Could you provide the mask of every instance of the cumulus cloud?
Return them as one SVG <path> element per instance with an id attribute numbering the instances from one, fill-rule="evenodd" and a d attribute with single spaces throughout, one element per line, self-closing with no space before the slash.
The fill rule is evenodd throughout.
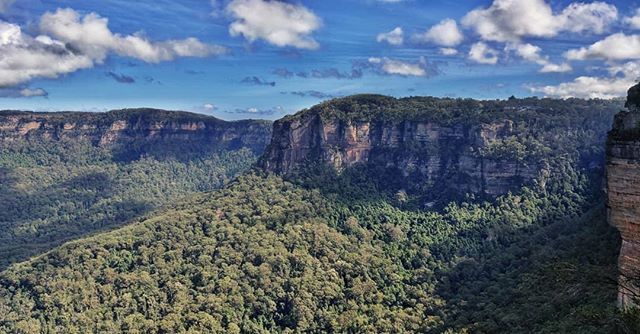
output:
<path id="1" fill-rule="evenodd" d="M 447 56 L 451 56 L 456 55 L 458 54 L 458 50 L 454 48 L 440 48 L 439 51 L 440 54 Z"/>
<path id="2" fill-rule="evenodd" d="M 153 63 L 172 60 L 178 57 L 204 57 L 223 53 L 227 50 L 221 46 L 205 44 L 194 38 L 189 38 L 181 40 L 170 40 L 162 42 L 151 42 L 140 33 L 129 35 L 114 34 L 108 27 L 108 19 L 101 17 L 94 12 L 83 16 L 71 9 L 58 9 L 55 13 L 47 12 L 41 18 L 40 27 L 41 31 L 51 37 L 63 42 L 100 63 L 104 60 L 109 53 L 113 53 L 142 60 L 146 62 Z"/>
<path id="3" fill-rule="evenodd" d="M 603 2 L 583 3 L 572 3 L 559 13 L 554 13 L 550 5 L 543 0 L 495 0 L 490 7 L 473 10 L 463 17 L 462 22 L 463 26 L 473 29 L 484 41 L 513 42 L 519 41 L 523 37 L 553 37 L 563 31 L 603 33 L 618 17 L 618 12 L 615 6 Z"/>
<path id="4" fill-rule="evenodd" d="M 368 61 L 372 68 L 383 74 L 406 76 L 418 76 L 420 77 L 433 75 L 437 74 L 437 66 L 427 61 L 425 57 L 420 57 L 417 62 L 410 62 L 392 59 L 386 57 L 380 58 L 376 57 L 372 57 L 368 59 Z"/>
<path id="5" fill-rule="evenodd" d="M 111 32 L 108 27 L 108 20 L 93 13 L 83 16 L 70 9 L 58 9 L 55 13 L 48 12 L 43 15 L 40 24 L 41 35 L 34 37 L 24 33 L 18 25 L 0 21 L 0 86 L 13 86 L 37 78 L 56 78 L 62 75 L 91 67 L 103 63 L 107 56 L 112 53 L 154 63 L 173 59 L 177 57 L 203 57 L 221 53 L 226 50 L 219 46 L 205 44 L 193 38 L 160 42 L 151 42 L 140 34 L 125 36 Z"/>
<path id="6" fill-rule="evenodd" d="M 483 42 L 478 42 L 472 45 L 468 55 L 469 59 L 477 63 L 484 64 L 489 64 L 493 65 L 497 63 L 499 54 L 497 50 L 493 49 Z"/>
<path id="7" fill-rule="evenodd" d="M 463 41 L 464 37 L 455 20 L 450 19 L 446 19 L 432 27 L 427 31 L 423 33 L 414 35 L 414 39 L 419 42 L 428 42 L 445 47 L 453 47 L 459 45 Z"/>
<path id="8" fill-rule="evenodd" d="M 382 33 L 378 34 L 376 40 L 379 42 L 386 42 L 392 45 L 402 45 L 404 41 L 404 33 L 401 27 L 396 27 L 396 28 L 386 33 Z"/>
<path id="9" fill-rule="evenodd" d="M 285 68 L 278 68 L 272 71 L 273 74 L 283 78 L 291 78 L 295 77 L 302 78 L 325 79 L 352 80 L 361 78 L 366 73 L 381 75 L 418 76 L 433 76 L 440 73 L 438 62 L 430 62 L 424 57 L 419 58 L 415 61 L 408 61 L 386 58 L 388 57 L 371 57 L 366 59 L 358 59 L 353 61 L 351 65 L 351 70 L 342 70 L 335 68 L 331 68 L 313 69 L 305 71 L 296 71 Z"/>
<path id="10" fill-rule="evenodd" d="M 48 92 L 41 88 L 37 88 L 33 89 L 29 88 L 24 88 L 19 91 L 20 96 L 25 97 L 44 97 L 48 96 Z"/>
<path id="11" fill-rule="evenodd" d="M 218 109 L 214 104 L 209 103 L 205 103 L 202 107 L 204 110 L 209 111 L 214 111 Z"/>
<path id="12" fill-rule="evenodd" d="M 48 97 L 48 92 L 42 88 L 32 88 L 21 86 L 23 87 L 14 87 L 0 88 L 0 97 L 19 98 Z"/>
<path id="13" fill-rule="evenodd" d="M 640 29 L 640 8 L 638 9 L 637 9 L 634 16 L 632 17 L 626 17 L 624 21 L 633 28 L 636 29 Z"/>
<path id="14" fill-rule="evenodd" d="M 521 44 L 514 44 L 507 46 L 506 50 L 514 51 L 517 55 L 526 60 L 537 64 L 542 66 L 540 70 L 541 73 L 552 73 L 568 72 L 572 70 L 571 66 L 567 63 L 557 64 L 550 62 L 547 56 L 541 55 L 541 48 L 537 46 L 526 43 Z"/>
<path id="15" fill-rule="evenodd" d="M 322 22 L 312 11 L 301 5 L 292 4 L 280 1 L 252 0 L 233 0 L 227 6 L 226 10 L 235 20 L 229 27 L 229 31 L 232 36 L 242 36 L 251 42 L 260 39 L 279 47 L 289 46 L 302 49 L 316 49 L 320 44 L 309 35 L 321 27 Z"/>
<path id="16" fill-rule="evenodd" d="M 592 32 L 598 34 L 604 33 L 609 27 L 613 23 L 618 19 L 618 11 L 615 6 L 604 2 L 580 3 L 573 3 L 566 7 L 558 17 L 561 21 L 563 25 L 560 31 L 581 32 Z"/>
<path id="17" fill-rule="evenodd" d="M 562 83 L 558 85 L 540 86 L 529 86 L 530 91 L 534 93 L 541 93 L 547 96 L 553 97 L 568 98 L 572 97 L 581 98 L 596 98 L 609 99 L 617 97 L 625 96 L 629 87 L 635 84 L 638 77 L 640 77 L 640 62 L 628 62 L 621 65 L 613 65 L 608 68 L 609 76 L 607 77 L 581 76 L 570 82 Z"/>
<path id="18" fill-rule="evenodd" d="M 94 63 L 92 58 L 69 49 L 64 43 L 52 39 L 46 36 L 39 36 L 35 39 L 21 32 L 21 28 L 16 25 L 0 21 L 0 87 L 13 86 L 39 77 L 50 78 L 55 78 L 62 74 L 73 72 L 78 70 L 92 67 Z"/>
<path id="19" fill-rule="evenodd" d="M 599 59 L 612 60 L 640 59 L 640 35 L 627 35 L 623 33 L 617 33 L 606 37 L 606 38 L 591 45 L 583 48 L 570 50 L 565 53 L 565 58 L 572 60 Z"/>

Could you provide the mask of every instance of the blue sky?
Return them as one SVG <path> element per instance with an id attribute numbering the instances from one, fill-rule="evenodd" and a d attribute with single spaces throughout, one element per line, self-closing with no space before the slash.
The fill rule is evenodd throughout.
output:
<path id="1" fill-rule="evenodd" d="M 382 0 L 302 1 L 230 0 L 136 1 L 114 0 L 0 0 L 0 109 L 100 111 L 128 107 L 152 107 L 202 112 L 225 119 L 258 118 L 274 119 L 329 98 L 359 93 L 378 93 L 396 96 L 427 95 L 489 99 L 515 96 L 592 97 L 610 98 L 621 95 L 640 75 L 640 3 L 635 1 L 582 2 L 533 0 L 457 1 Z"/>

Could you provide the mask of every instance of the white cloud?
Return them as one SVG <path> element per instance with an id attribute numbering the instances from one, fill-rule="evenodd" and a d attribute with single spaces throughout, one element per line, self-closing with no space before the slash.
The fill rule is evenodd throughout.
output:
<path id="1" fill-rule="evenodd" d="M 514 51 L 517 55 L 526 60 L 537 64 L 543 66 L 540 70 L 541 73 L 550 73 L 567 72 L 572 70 L 571 66 L 567 63 L 557 64 L 550 62 L 547 56 L 542 56 L 540 47 L 526 43 L 521 44 L 512 44 L 507 46 L 506 51 Z"/>
<path id="2" fill-rule="evenodd" d="M 448 56 L 452 56 L 458 54 L 458 50 L 454 48 L 440 48 L 439 50 L 440 54 Z"/>
<path id="3" fill-rule="evenodd" d="M 304 6 L 277 1 L 253 0 L 232 0 L 225 10 L 236 19 L 229 27 L 229 31 L 232 36 L 237 36 L 241 35 L 251 42 L 261 39 L 279 47 L 291 46 L 302 49 L 315 49 L 319 47 L 318 42 L 308 35 L 321 27 L 321 20 L 312 12 Z"/>
<path id="4" fill-rule="evenodd" d="M 543 0 L 495 0 L 490 7 L 476 9 L 468 13 L 462 20 L 463 26 L 473 29 L 482 39 L 489 41 L 508 42 L 517 42 L 523 37 L 552 37 L 563 31 L 603 33 L 609 26 L 617 20 L 618 12 L 615 6 L 603 2 L 583 3 L 573 3 L 566 7 L 562 12 L 555 14 L 549 4 Z"/>
<path id="5" fill-rule="evenodd" d="M 627 35 L 623 33 L 617 33 L 606 37 L 606 38 L 591 45 L 583 48 L 570 50 L 565 53 L 565 58 L 572 60 L 599 59 L 614 60 L 636 59 L 640 59 L 640 35 Z"/>
<path id="6" fill-rule="evenodd" d="M 41 31 L 56 39 L 68 44 L 100 63 L 112 52 L 122 56 L 137 58 L 146 62 L 155 63 L 172 60 L 178 57 L 204 57 L 224 53 L 226 49 L 216 45 L 205 44 L 194 38 L 190 38 L 182 40 L 172 40 L 161 42 L 151 42 L 141 34 L 127 35 L 114 34 L 108 27 L 108 19 L 101 17 L 95 13 L 91 13 L 83 17 L 72 9 L 58 9 L 55 13 L 47 12 L 42 16 L 40 24 Z"/>
<path id="7" fill-rule="evenodd" d="M 8 8 L 12 5 L 15 0 L 0 0 L 0 13 L 2 13 L 8 10 Z"/>
<path id="8" fill-rule="evenodd" d="M 218 108 L 214 105 L 210 103 L 206 103 L 203 105 L 203 109 L 207 111 L 213 111 L 217 109 Z"/>
<path id="9" fill-rule="evenodd" d="M 25 88 L 20 90 L 20 95 L 24 97 L 36 97 L 47 96 L 48 94 L 44 89 L 40 88 L 30 89 L 32 88 Z"/>
<path id="10" fill-rule="evenodd" d="M 615 6 L 604 2 L 598 2 L 586 3 L 578 2 L 573 3 L 566 7 L 558 17 L 563 24 L 561 30 L 573 32 L 592 32 L 598 34 L 605 33 L 609 26 L 618 19 L 618 11 Z"/>
<path id="11" fill-rule="evenodd" d="M 416 62 L 408 62 L 386 58 L 370 57 L 368 62 L 378 68 L 382 73 L 394 75 L 407 76 L 426 76 L 429 74 L 428 69 L 429 64 L 423 56 Z"/>
<path id="12" fill-rule="evenodd" d="M 639 7 L 636 11 L 635 15 L 632 17 L 626 17 L 624 21 L 633 28 L 636 29 L 640 29 L 640 9 Z"/>
<path id="13" fill-rule="evenodd" d="M 553 97 L 568 98 L 572 97 L 581 98 L 598 98 L 607 99 L 624 96 L 629 88 L 635 84 L 638 77 L 640 77 L 640 62 L 628 62 L 621 65 L 613 65 L 609 67 L 609 77 L 580 76 L 572 81 L 553 86 L 533 86 L 529 87 L 530 91 L 534 93 L 541 93 L 547 96 Z"/>
<path id="14" fill-rule="evenodd" d="M 35 39 L 27 35 L 23 34 L 19 26 L 4 22 L 0 22 L 0 87 L 4 87 L 16 85 L 38 77 L 55 78 L 62 74 L 73 72 L 82 69 L 93 67 L 93 59 L 88 56 L 74 52 L 66 48 L 62 42 L 55 41 L 50 38 L 40 37 Z"/>
<path id="15" fill-rule="evenodd" d="M 0 88 L 0 97 L 17 98 L 48 97 L 48 92 L 41 88 L 32 88 L 21 86 L 17 86 L 19 87 L 14 87 Z"/>
<path id="16" fill-rule="evenodd" d="M 103 62 L 109 54 L 113 53 L 154 63 L 181 57 L 202 57 L 221 53 L 226 50 L 219 46 L 205 44 L 193 38 L 160 42 L 151 42 L 138 34 L 124 36 L 112 33 L 107 26 L 108 21 L 93 13 L 83 17 L 71 9 L 60 9 L 53 13 L 44 13 L 39 26 L 43 34 L 36 37 L 23 33 L 18 25 L 0 21 L 0 86 L 13 86 L 37 78 L 55 78 L 65 74 L 92 67 Z"/>
<path id="17" fill-rule="evenodd" d="M 545 63 L 541 69 L 540 70 L 541 73 L 563 73 L 572 71 L 572 66 L 566 63 L 557 64 L 553 63 Z"/>
<path id="18" fill-rule="evenodd" d="M 404 33 L 401 27 L 396 27 L 396 28 L 386 33 L 382 33 L 378 34 L 376 40 L 379 42 L 386 42 L 392 45 L 402 45 L 404 41 Z"/>
<path id="19" fill-rule="evenodd" d="M 482 64 L 496 64 L 498 61 L 498 51 L 490 47 L 485 43 L 481 42 L 477 42 L 471 46 L 469 53 L 469 59 L 475 62 Z"/>
<path id="20" fill-rule="evenodd" d="M 463 41 L 464 37 L 455 20 L 450 19 L 446 19 L 432 27 L 427 31 L 423 33 L 414 35 L 414 40 L 421 42 L 430 42 L 440 46 L 449 47 L 453 47 L 459 45 Z"/>

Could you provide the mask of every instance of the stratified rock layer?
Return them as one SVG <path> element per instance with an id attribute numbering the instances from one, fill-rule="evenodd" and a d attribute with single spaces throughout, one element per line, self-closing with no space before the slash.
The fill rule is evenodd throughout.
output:
<path id="1" fill-rule="evenodd" d="M 390 108 L 387 112 L 366 115 L 360 119 L 327 116 L 321 106 L 280 120 L 274 124 L 273 138 L 261 160 L 262 169 L 280 174 L 287 174 L 307 165 L 320 163 L 331 166 L 338 172 L 359 164 L 369 164 L 390 168 L 397 171 L 397 178 L 409 183 L 420 183 L 422 189 L 445 189 L 456 194 L 470 193 L 492 197 L 516 190 L 524 184 L 546 174 L 549 167 L 546 162 L 534 159 L 493 158 L 482 152 L 491 144 L 519 135 L 512 120 L 504 118 L 486 122 L 462 121 L 458 122 L 418 120 L 406 117 Z M 394 114 L 398 117 L 387 117 Z M 434 198 L 440 194 L 434 193 Z"/>
<path id="2" fill-rule="evenodd" d="M 623 308 L 635 304 L 634 298 L 640 296 L 640 289 L 638 285 L 640 281 L 640 127 L 640 114 L 637 109 L 640 98 L 640 85 L 629 90 L 629 96 L 626 106 L 632 111 L 625 111 L 616 115 L 612 131 L 610 132 L 607 147 L 607 176 L 608 216 L 609 222 L 619 230 L 622 238 L 622 244 L 618 261 L 620 274 L 619 283 L 619 303 Z"/>
<path id="3" fill-rule="evenodd" d="M 149 145 L 169 144 L 178 146 L 182 145 L 186 150 L 192 144 L 221 149 L 230 149 L 249 148 L 260 154 L 269 142 L 271 130 L 271 121 L 248 121 L 228 122 L 209 116 L 191 113 L 148 109 L 127 109 L 101 113 L 62 112 L 50 113 L 40 113 L 13 111 L 0 111 L 0 141 L 4 143 L 32 139 L 55 140 L 86 140 L 97 146 L 110 148 Z"/>

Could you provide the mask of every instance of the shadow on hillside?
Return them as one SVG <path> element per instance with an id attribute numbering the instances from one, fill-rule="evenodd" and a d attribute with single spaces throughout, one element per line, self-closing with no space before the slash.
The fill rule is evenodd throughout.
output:
<path id="1" fill-rule="evenodd" d="M 0 272 L 13 263 L 23 261 L 49 250 L 65 242 L 80 238 L 97 232 L 116 228 L 144 214 L 155 208 L 151 204 L 139 201 L 129 201 L 123 198 L 114 198 L 113 180 L 106 173 L 98 172 L 77 176 L 65 181 L 38 189 L 23 189 L 18 183 L 19 177 L 7 168 L 0 168 Z"/>
<path id="2" fill-rule="evenodd" d="M 161 139 L 120 144 L 111 148 L 114 161 L 126 163 L 140 159 L 142 157 L 151 157 L 159 161 L 176 160 L 185 163 L 196 160 L 200 160 L 204 157 L 210 157 L 225 151 L 236 151 L 247 148 L 251 150 L 256 156 L 260 156 L 264 151 L 267 145 L 249 145 L 243 142 L 239 139 L 232 140 L 222 145 L 214 138 L 203 136 L 195 136 L 194 138 L 179 140 Z"/>
<path id="3" fill-rule="evenodd" d="M 447 316 L 444 320 L 447 329 L 461 330 L 466 327 L 472 332 L 487 333 L 601 333 L 614 329 L 613 317 L 617 292 L 616 279 L 617 267 L 616 263 L 620 241 L 619 234 L 606 221 L 604 209 L 602 205 L 578 219 L 569 219 L 542 227 L 525 228 L 497 231 L 494 239 L 485 241 L 485 245 L 476 256 L 465 257 L 454 268 L 444 273 L 436 292 L 447 301 Z"/>

